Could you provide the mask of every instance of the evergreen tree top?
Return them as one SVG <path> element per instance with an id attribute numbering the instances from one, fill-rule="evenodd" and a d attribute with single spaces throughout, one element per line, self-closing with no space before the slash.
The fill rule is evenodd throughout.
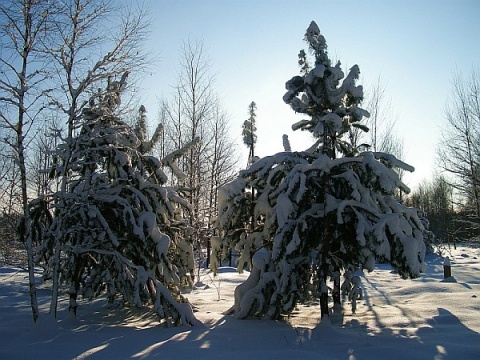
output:
<path id="1" fill-rule="evenodd" d="M 329 67 L 331 64 L 327 54 L 327 45 L 325 37 L 321 34 L 318 25 L 313 21 L 312 21 L 306 31 L 304 39 L 309 45 L 310 50 L 315 54 L 315 65 L 320 64 Z"/>
<path id="2" fill-rule="evenodd" d="M 306 31 L 305 39 L 314 58 L 314 66 L 310 66 L 308 56 L 302 49 L 298 55 L 301 68 L 301 75 L 292 77 L 286 84 L 287 91 L 283 99 L 295 112 L 304 114 L 310 117 L 296 123 L 291 127 L 295 130 L 299 129 L 311 132 L 318 140 L 309 151 L 320 151 L 328 154 L 334 159 L 336 151 L 346 155 L 353 153 L 355 149 L 341 138 L 354 126 L 368 132 L 367 127 L 360 123 L 364 117 L 369 117 L 369 113 L 360 107 L 363 96 L 363 89 L 361 85 L 356 85 L 360 72 L 359 66 L 355 65 L 350 69 L 346 77 L 341 68 L 341 63 L 337 61 L 336 66 L 332 66 L 327 51 L 327 44 L 316 23 L 312 22 Z"/>
<path id="3" fill-rule="evenodd" d="M 256 133 L 257 129 L 255 125 L 256 119 L 256 114 L 255 112 L 256 108 L 256 104 L 253 100 L 249 106 L 249 119 L 245 120 L 242 126 L 243 130 L 242 131 L 243 140 L 244 144 L 250 147 L 254 146 L 257 141 L 257 137 Z"/>

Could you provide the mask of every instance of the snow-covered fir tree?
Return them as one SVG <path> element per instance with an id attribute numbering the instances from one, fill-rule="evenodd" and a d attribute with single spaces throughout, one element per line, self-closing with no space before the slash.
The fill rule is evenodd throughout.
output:
<path id="1" fill-rule="evenodd" d="M 162 322 L 168 325 L 190 325 L 199 324 L 188 302 L 180 293 L 181 288 L 192 285 L 193 267 L 193 248 L 186 235 L 191 230 L 181 214 L 188 211 L 189 205 L 177 189 L 165 186 L 167 179 L 162 166 L 171 166 L 173 174 L 183 176 L 175 165 L 175 160 L 187 151 L 188 146 L 168 156 L 162 161 L 146 154 L 152 147 L 162 131 L 162 126 L 158 127 L 152 139 L 147 139 L 145 108 L 141 106 L 135 130 L 118 116 L 117 109 L 120 102 L 120 95 L 126 80 L 125 75 L 120 82 L 110 81 L 106 91 L 91 98 L 89 106 L 83 110 L 83 120 L 77 135 L 58 149 L 56 166 L 51 171 L 52 176 L 68 176 L 65 188 L 54 194 L 51 211 L 53 217 L 46 223 L 40 215 L 45 203 L 43 199 L 34 202 L 32 209 L 34 219 L 39 219 L 34 229 L 42 242 L 38 250 L 38 257 L 46 262 L 46 273 L 54 279 L 59 279 L 69 287 L 71 314 L 76 315 L 78 295 L 90 299 L 105 295 L 111 303 L 115 302 L 152 307 Z M 43 230 L 39 223 L 47 224 Z"/>
<path id="2" fill-rule="evenodd" d="M 368 130 L 360 121 L 369 114 L 359 106 L 363 97 L 362 87 L 355 84 L 359 74 L 359 66 L 353 66 L 345 77 L 340 62 L 333 65 L 328 57 L 326 41 L 315 22 L 311 22 L 304 36 L 313 59 L 313 64 L 304 50 L 299 53 L 300 74 L 287 81 L 284 100 L 294 111 L 305 115 L 305 119 L 294 124 L 292 128 L 309 131 L 316 140 L 311 147 L 300 152 L 287 151 L 260 159 L 239 174 L 238 178 L 223 187 L 219 194 L 219 213 L 217 225 L 223 232 L 223 240 L 215 242 L 214 252 L 226 254 L 228 248 L 235 247 L 240 253 L 237 269 L 241 271 L 251 260 L 253 267 L 249 279 L 237 288 L 232 312 L 239 318 L 258 316 L 274 319 L 291 312 L 296 304 L 319 296 L 322 318 L 329 315 L 328 301 L 329 291 L 328 281 L 334 280 L 332 294 L 335 302 L 340 303 L 340 273 L 360 269 L 373 270 L 376 260 L 388 261 L 403 278 L 419 276 L 424 265 L 425 248 L 423 235 L 425 230 L 415 208 L 408 208 L 395 200 L 394 191 L 399 188 L 408 193 L 408 187 L 402 183 L 394 169 L 398 167 L 413 172 L 413 168 L 389 154 L 364 151 L 366 147 L 356 148 L 350 143 L 348 134 L 352 127 Z M 254 209 L 255 225 L 253 232 L 246 234 L 245 230 L 252 205 Z M 253 201 L 248 192 L 253 187 L 256 192 Z"/>

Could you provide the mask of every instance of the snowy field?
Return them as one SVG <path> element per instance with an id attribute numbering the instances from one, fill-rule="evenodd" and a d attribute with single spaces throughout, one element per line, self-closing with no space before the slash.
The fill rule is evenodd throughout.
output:
<path id="1" fill-rule="evenodd" d="M 202 280 L 191 293 L 185 294 L 195 307 L 196 316 L 204 323 L 204 327 L 163 328 L 158 326 L 152 314 L 138 309 L 109 309 L 103 301 L 80 303 L 78 321 L 66 317 L 66 296 L 60 303 L 59 322 L 53 323 L 46 314 L 49 300 L 49 289 L 39 284 L 38 294 L 44 316 L 33 327 L 29 305 L 27 273 L 17 268 L 0 266 L 0 359 L 143 359 L 147 358 L 170 359 L 352 359 L 480 359 L 480 249 L 460 247 L 451 252 L 453 277 L 443 281 L 443 258 L 431 254 L 427 255 L 428 269 L 422 278 L 414 280 L 402 280 L 385 265 L 378 265 L 375 270 L 361 278 L 365 298 L 359 302 L 354 316 L 347 301 L 342 312 L 331 316 L 331 323 L 322 322 L 319 326 L 319 304 L 302 307 L 289 319 L 289 323 L 257 320 L 237 320 L 231 316 L 221 315 L 233 305 L 233 289 L 246 278 L 248 274 L 239 275 L 231 268 L 222 268 L 216 279 L 207 274 L 202 274 Z"/>

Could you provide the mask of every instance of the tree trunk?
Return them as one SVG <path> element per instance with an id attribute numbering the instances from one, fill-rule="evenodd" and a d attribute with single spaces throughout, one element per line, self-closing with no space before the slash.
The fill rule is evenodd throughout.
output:
<path id="1" fill-rule="evenodd" d="M 329 316 L 328 302 L 328 288 L 325 281 L 325 278 L 321 278 L 320 281 L 320 302 L 321 318 L 322 320 L 324 316 Z"/>
<path id="2" fill-rule="evenodd" d="M 341 305 L 341 301 L 340 276 L 340 269 L 336 266 L 335 269 L 333 279 L 334 285 L 332 293 L 332 295 L 334 306 L 338 304 L 339 305 Z"/>
<path id="3" fill-rule="evenodd" d="M 32 239 L 30 232 L 30 219 L 27 213 L 24 225 L 25 227 L 24 234 L 26 234 L 25 239 L 27 254 L 28 267 L 29 287 L 29 292 L 31 303 L 31 307 L 33 319 L 34 323 L 38 320 L 39 314 L 38 304 L 37 300 L 36 291 L 36 286 L 34 274 L 33 248 Z"/>
<path id="4" fill-rule="evenodd" d="M 69 298 L 70 296 L 69 305 L 69 313 L 75 317 L 76 319 L 78 305 L 77 300 L 80 282 L 80 261 L 79 256 L 75 255 L 74 256 L 74 260 L 75 264 L 74 269 L 74 277 L 71 284 L 69 292 Z"/>
<path id="5" fill-rule="evenodd" d="M 29 277 L 29 292 L 31 303 L 32 313 L 34 322 L 37 321 L 39 314 L 34 273 L 33 246 L 33 241 L 30 230 L 31 224 L 28 201 L 27 180 L 27 174 L 25 156 L 25 148 L 24 139 L 25 135 L 23 130 L 25 114 L 24 105 L 24 95 L 19 98 L 18 118 L 17 131 L 16 150 L 18 154 L 18 164 L 20 172 L 21 191 L 23 214 L 24 218 L 23 227 L 20 234 L 20 241 L 26 246 Z M 21 88 L 24 93 L 26 92 L 26 76 L 27 60 L 24 56 L 21 80 Z"/>
<path id="6" fill-rule="evenodd" d="M 322 320 L 324 316 L 329 316 L 328 300 L 328 287 L 326 282 L 328 278 L 328 265 L 324 264 L 320 267 L 319 290 L 320 288 L 320 302 L 321 318 Z"/>
<path id="7" fill-rule="evenodd" d="M 208 269 L 210 264 L 211 245 L 210 238 L 208 238 L 207 241 L 207 246 L 206 263 L 206 269 Z"/>
<path id="8" fill-rule="evenodd" d="M 55 236 L 54 251 L 54 261 L 52 279 L 53 284 L 52 285 L 52 296 L 50 306 L 50 314 L 55 320 L 57 315 L 58 294 L 59 284 L 59 278 L 60 256 L 60 242 L 58 238 L 59 234 Z"/>
<path id="9" fill-rule="evenodd" d="M 77 300 L 77 292 L 75 288 L 73 286 L 70 290 L 69 310 L 69 313 L 75 317 L 76 319 L 78 304 L 76 300 Z"/>

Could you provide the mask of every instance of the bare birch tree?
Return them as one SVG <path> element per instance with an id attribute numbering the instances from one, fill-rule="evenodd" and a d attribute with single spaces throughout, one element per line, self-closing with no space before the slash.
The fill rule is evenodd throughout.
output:
<path id="1" fill-rule="evenodd" d="M 354 145 L 355 144 L 359 151 L 365 150 L 365 144 L 369 145 L 369 150 L 375 152 L 389 153 L 400 159 L 405 157 L 403 140 L 396 132 L 396 124 L 397 120 L 393 111 L 392 100 L 388 98 L 386 89 L 380 77 L 377 81 L 367 88 L 364 102 L 365 108 L 371 116 L 365 120 L 365 124 L 370 130 L 366 133 L 356 128 L 351 130 L 350 139 Z M 395 169 L 401 179 L 404 173 L 403 169 Z M 397 196 L 402 198 L 403 194 L 400 189 Z"/>
<path id="2" fill-rule="evenodd" d="M 200 141 L 197 146 L 190 149 L 183 160 L 178 163 L 181 169 L 187 176 L 183 183 L 189 194 L 188 198 L 193 210 L 190 214 L 190 222 L 195 230 L 195 239 L 198 250 L 208 244 L 211 222 L 216 213 L 217 189 L 232 177 L 237 159 L 234 153 L 234 146 L 228 135 L 228 118 L 221 108 L 214 89 L 215 78 L 211 73 L 211 63 L 202 41 L 186 41 L 182 45 L 179 74 L 172 99 L 168 103 L 164 101 L 160 111 L 164 118 L 160 120 L 165 124 L 165 145 L 167 149 L 181 148 L 198 137 Z"/>
<path id="3" fill-rule="evenodd" d="M 58 90 L 51 98 L 51 102 L 67 116 L 67 136 L 71 137 L 76 126 L 81 118 L 81 112 L 95 92 L 101 92 L 99 85 L 108 79 L 113 80 L 120 77 L 126 72 L 139 71 L 147 65 L 148 56 L 142 46 L 147 35 L 149 23 L 145 9 L 117 8 L 115 1 L 105 0 L 64 0 L 55 10 L 54 30 L 47 39 L 48 53 L 53 61 L 54 67 L 54 80 Z"/>
<path id="4" fill-rule="evenodd" d="M 58 190 L 55 183 L 50 178 L 48 171 L 53 165 L 53 153 L 59 144 L 61 139 L 61 135 L 58 129 L 61 129 L 61 121 L 57 114 L 50 112 L 36 132 L 36 135 L 30 146 L 31 150 L 28 163 L 29 177 L 29 187 L 36 196 L 48 196 Z"/>
<path id="5" fill-rule="evenodd" d="M 32 239 L 29 235 L 29 222 L 26 155 L 29 137 L 43 107 L 42 102 L 47 90 L 41 86 L 46 77 L 46 73 L 42 70 L 42 59 L 40 55 L 42 48 L 41 39 L 48 30 L 49 4 L 46 2 L 30 0 L 19 0 L 0 3 L 0 36 L 2 43 L 2 52 L 0 56 L 0 114 L 1 125 L 10 132 L 3 140 L 11 147 L 15 161 L 19 171 L 23 220 L 19 228 L 20 241 L 26 244 L 29 273 L 29 289 L 33 319 L 35 322 L 38 318 L 38 306 L 37 302 L 34 277 Z"/>
<path id="6" fill-rule="evenodd" d="M 442 139 L 437 151 L 440 167 L 450 175 L 451 183 L 459 196 L 460 205 L 466 210 L 465 225 L 472 229 L 479 229 L 480 225 L 480 173 L 479 169 L 480 161 L 480 77 L 478 71 L 474 70 L 466 77 L 460 73 L 454 74 L 451 96 L 446 109 L 446 122 L 442 132 Z"/>
<path id="7" fill-rule="evenodd" d="M 366 95 L 366 110 L 370 113 L 370 117 L 367 119 L 366 123 L 370 130 L 367 135 L 371 146 L 371 150 L 375 152 L 384 152 L 392 154 L 399 158 L 403 158 L 403 141 L 395 133 L 396 120 L 393 111 L 391 101 L 387 96 L 386 89 L 382 84 L 381 80 L 379 77 L 376 82 L 372 85 Z"/>
<path id="8" fill-rule="evenodd" d="M 211 131 L 212 139 L 208 164 L 208 179 L 207 206 L 203 216 L 207 219 L 208 237 L 206 240 L 206 266 L 208 267 L 210 263 L 210 258 L 211 248 L 210 237 L 215 234 L 212 225 L 218 214 L 218 192 L 221 187 L 231 180 L 236 172 L 235 166 L 240 158 L 235 154 L 236 148 L 229 136 L 229 132 L 227 114 L 218 110 L 214 118 Z"/>

